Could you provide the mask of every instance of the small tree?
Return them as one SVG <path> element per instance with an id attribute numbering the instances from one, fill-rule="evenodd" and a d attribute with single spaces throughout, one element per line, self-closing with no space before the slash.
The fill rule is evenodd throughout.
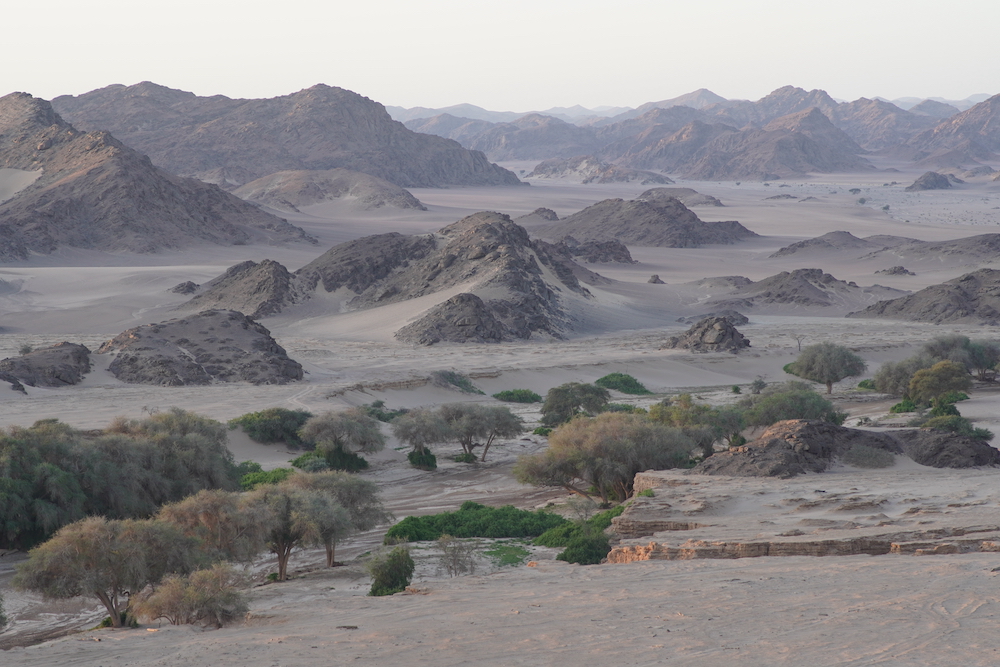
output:
<path id="1" fill-rule="evenodd" d="M 484 461 L 490 447 L 497 438 L 513 437 L 522 433 L 524 429 L 522 421 L 505 407 L 458 403 L 442 405 L 438 413 L 448 425 L 452 438 L 458 441 L 466 454 L 473 455 L 474 448 L 481 445 L 484 447 L 481 460 Z"/>
<path id="2" fill-rule="evenodd" d="M 920 353 L 896 363 L 886 362 L 881 365 L 872 378 L 876 390 L 882 393 L 900 396 L 908 395 L 910 381 L 916 371 L 930 367 L 935 363 L 934 359 L 925 353 Z"/>
<path id="3" fill-rule="evenodd" d="M 976 341 L 971 341 L 968 347 L 970 370 L 975 371 L 979 380 L 983 381 L 987 380 L 988 373 L 995 368 L 1000 361 L 1000 345 L 997 341 L 981 340 Z"/>
<path id="4" fill-rule="evenodd" d="M 335 468 L 344 467 L 344 462 L 354 457 L 360 459 L 365 468 L 367 464 L 357 453 L 374 453 L 382 450 L 385 445 L 385 438 L 380 429 L 378 420 L 371 418 L 363 408 L 352 408 L 339 413 L 329 412 L 309 419 L 299 432 L 300 437 L 307 442 L 314 444 L 317 451 L 326 457 L 331 466 Z"/>
<path id="5" fill-rule="evenodd" d="M 743 416 L 747 425 L 753 427 L 768 426 L 777 422 L 792 419 L 806 419 L 821 420 L 840 425 L 846 418 L 846 413 L 837 411 L 831 402 L 815 392 L 807 383 L 793 381 L 781 386 L 773 387 L 771 391 L 763 393 L 759 396 L 747 396 L 739 405 L 745 409 Z"/>
<path id="6" fill-rule="evenodd" d="M 393 433 L 398 440 L 411 446 L 415 452 L 423 454 L 429 445 L 445 442 L 454 438 L 454 434 L 449 424 L 440 413 L 424 409 L 419 409 L 411 411 L 392 420 L 391 425 Z"/>
<path id="7" fill-rule="evenodd" d="M 575 382 L 571 382 L 550 389 L 546 396 L 542 409 L 542 423 L 546 426 L 554 426 L 567 422 L 579 413 L 592 416 L 600 412 L 610 399 L 610 393 L 605 389 L 594 385 Z"/>
<path id="8" fill-rule="evenodd" d="M 478 541 L 474 540 L 456 538 L 449 535 L 442 535 L 436 542 L 442 553 L 439 561 L 451 578 L 465 573 L 474 574 L 476 563 L 475 554 L 478 548 Z"/>
<path id="9" fill-rule="evenodd" d="M 188 575 L 170 575 L 158 586 L 142 594 L 135 606 L 136 616 L 150 620 L 165 619 L 173 625 L 201 623 L 219 628 L 245 615 L 249 608 L 246 596 L 239 588 L 245 583 L 245 576 L 228 564 L 219 563 L 208 569 L 198 570 Z"/>
<path id="10" fill-rule="evenodd" d="M 808 346 L 804 349 L 797 360 L 791 364 L 790 370 L 800 377 L 825 384 L 827 388 L 827 394 L 832 394 L 832 384 L 845 378 L 861 375 L 867 368 L 866 362 L 860 357 L 847 348 L 826 342 Z"/>
<path id="11" fill-rule="evenodd" d="M 203 490 L 178 502 L 163 506 L 157 515 L 158 519 L 175 525 L 187 536 L 198 540 L 199 548 L 207 554 L 209 560 L 223 560 L 249 563 L 265 548 L 266 536 L 265 513 L 261 507 L 241 502 L 241 494 L 217 490 Z"/>
<path id="12" fill-rule="evenodd" d="M 107 609 L 113 627 L 121 627 L 123 616 L 130 611 L 130 594 L 162 580 L 166 574 L 188 572 L 193 569 L 195 558 L 193 540 L 185 537 L 177 527 L 162 521 L 144 520 L 109 520 L 102 517 L 91 517 L 63 527 L 48 541 L 30 551 L 27 560 L 19 565 L 13 584 L 18 588 L 41 593 L 50 598 L 70 598 L 88 594 L 96 596 Z"/>
<path id="13" fill-rule="evenodd" d="M 415 568 L 415 564 L 407 548 L 403 546 L 398 546 L 387 553 L 376 554 L 368 561 L 367 568 L 373 580 L 369 595 L 374 596 L 391 595 L 404 590 L 409 584 Z"/>
<path id="14" fill-rule="evenodd" d="M 972 380 L 963 364 L 952 361 L 940 361 L 930 368 L 917 371 L 912 377 L 909 387 L 909 396 L 916 402 L 928 404 L 935 398 L 950 391 L 965 391 L 972 388 Z"/>
<path id="15" fill-rule="evenodd" d="M 258 412 L 248 413 L 228 421 L 229 429 L 241 428 L 253 440 L 263 443 L 271 443 L 280 442 L 292 447 L 301 448 L 304 444 L 297 433 L 313 415 L 307 411 L 276 407 L 266 409 Z"/>

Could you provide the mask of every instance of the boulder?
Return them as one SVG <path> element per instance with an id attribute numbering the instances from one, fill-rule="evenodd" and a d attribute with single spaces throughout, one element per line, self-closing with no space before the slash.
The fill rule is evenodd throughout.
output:
<path id="1" fill-rule="evenodd" d="M 647 282 L 651 284 L 666 284 L 660 277 L 658 274 L 653 274 Z"/>
<path id="2" fill-rule="evenodd" d="M 750 347 L 750 342 L 724 317 L 708 317 L 695 324 L 682 336 L 669 338 L 659 349 L 685 349 L 695 352 L 729 352 L 736 353 L 745 348 Z"/>
<path id="3" fill-rule="evenodd" d="M 924 465 L 939 468 L 965 468 L 1000 464 L 1000 451 L 983 441 L 951 433 L 927 429 L 900 430 L 893 434 L 901 443 L 905 453 L 916 462 Z"/>
<path id="4" fill-rule="evenodd" d="M 489 306 L 478 296 L 468 293 L 461 293 L 434 307 L 418 320 L 400 329 L 394 336 L 400 341 L 424 345 L 432 345 L 439 342 L 454 342 L 461 343 L 470 342 L 481 343 L 500 342 L 506 339 L 505 327 L 494 315 Z"/>
<path id="5" fill-rule="evenodd" d="M 914 181 L 914 183 L 904 189 L 909 192 L 942 189 L 948 189 L 952 187 L 952 181 L 945 175 L 932 171 L 928 171 Z"/>
<path id="6" fill-rule="evenodd" d="M 11 383 L 13 389 L 23 391 L 23 387 L 18 389 L 20 383 L 35 387 L 58 387 L 78 384 L 90 369 L 90 350 L 83 345 L 66 342 L 61 342 L 53 346 L 33 351 L 19 357 L 9 358 L 0 361 L 0 378 Z"/>

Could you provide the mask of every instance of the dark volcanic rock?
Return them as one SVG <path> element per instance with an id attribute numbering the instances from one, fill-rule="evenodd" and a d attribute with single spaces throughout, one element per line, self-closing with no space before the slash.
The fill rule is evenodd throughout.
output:
<path id="1" fill-rule="evenodd" d="M 400 329 L 395 336 L 399 341 L 424 345 L 432 345 L 439 342 L 476 343 L 487 343 L 500 342 L 507 339 L 512 335 L 518 338 L 530 338 L 530 331 L 515 332 L 507 333 L 503 324 L 495 317 L 493 312 L 482 299 L 473 294 L 463 293 L 455 296 L 433 308 L 418 320 Z"/>
<path id="2" fill-rule="evenodd" d="M 294 303 L 299 299 L 297 285 L 293 284 L 293 277 L 284 266 L 272 260 L 265 259 L 259 263 L 248 261 L 230 267 L 223 275 L 207 283 L 203 292 L 177 309 L 182 310 L 192 310 L 201 311 L 215 309 L 235 310 L 255 319 L 276 314 L 286 306 Z"/>
<path id="3" fill-rule="evenodd" d="M 49 103 L 21 92 L 0 97 L 0 166 L 31 172 L 41 171 L 39 178 L 0 205 L 0 261 L 26 258 L 31 253 L 48 254 L 64 246 L 110 251 L 147 252 L 185 247 L 204 242 L 231 245 L 262 241 L 313 241 L 302 230 L 212 185 L 192 179 L 180 178 L 154 167 L 147 157 L 124 145 L 105 131 L 79 132 L 55 113 Z"/>
<path id="4" fill-rule="evenodd" d="M 707 244 L 732 244 L 758 236 L 737 222 L 731 221 L 706 223 L 674 197 L 664 197 L 651 200 L 634 200 L 610 199 L 599 202 L 556 223 L 536 227 L 533 232 L 543 237 L 556 238 L 571 236 L 582 241 L 599 241 L 616 239 L 624 243 L 645 246 L 668 247 L 697 247 Z"/>
<path id="5" fill-rule="evenodd" d="M 876 275 L 911 276 L 915 276 L 916 274 L 902 266 L 894 266 L 887 269 L 879 270 L 875 272 Z"/>
<path id="6" fill-rule="evenodd" d="M 16 390 L 16 382 L 35 387 L 58 387 L 78 384 L 90 369 L 90 350 L 82 345 L 67 342 L 63 342 L 47 348 L 32 351 L 19 357 L 9 358 L 0 361 L 0 378 L 10 382 Z"/>
<path id="7" fill-rule="evenodd" d="M 647 282 L 651 284 L 666 284 L 660 277 L 658 274 L 653 274 Z"/>
<path id="8" fill-rule="evenodd" d="M 901 454 L 904 448 L 890 435 L 842 427 L 819 420 L 790 420 L 776 423 L 768 428 L 756 439 L 746 445 L 712 455 L 692 469 L 690 473 L 742 477 L 773 477 L 786 478 L 809 472 L 823 472 L 837 458 L 843 455 L 856 444 Z"/>
<path id="9" fill-rule="evenodd" d="M 629 264 L 636 263 L 626 246 L 618 240 L 580 242 L 571 236 L 567 236 L 555 245 L 565 246 L 570 255 L 590 263 L 624 263 Z"/>
<path id="10" fill-rule="evenodd" d="M 908 296 L 879 302 L 860 311 L 850 313 L 847 317 L 866 318 L 878 318 L 939 323 L 974 323 L 994 326 L 1000 324 L 1000 269 L 981 269 L 938 285 L 933 285 Z"/>
<path id="11" fill-rule="evenodd" d="M 202 97 L 146 82 L 130 86 L 113 85 L 75 97 L 63 96 L 52 101 L 56 108 L 80 128 L 109 130 L 130 146 L 150 156 L 154 164 L 177 174 L 235 186 L 284 170 L 325 170 L 339 168 L 371 174 L 402 187 L 437 187 L 449 185 L 516 185 L 521 183 L 513 173 L 490 162 L 482 152 L 468 150 L 450 139 L 413 132 L 391 118 L 381 104 L 342 88 L 320 85 L 276 98 L 234 100 L 222 96 Z"/>
<path id="12" fill-rule="evenodd" d="M 186 281 L 177 285 L 169 290 L 173 293 L 182 294 L 193 294 L 201 286 L 191 281 Z"/>
<path id="13" fill-rule="evenodd" d="M 902 443 L 904 452 L 915 461 L 923 465 L 939 468 L 964 468 L 991 465 L 1000 465 L 1000 451 L 983 441 L 955 434 L 927 429 L 894 431 L 893 435 Z"/>
<path id="14" fill-rule="evenodd" d="M 660 349 L 685 349 L 695 352 L 729 352 L 736 353 L 745 348 L 750 347 L 750 343 L 725 317 L 708 317 L 693 325 L 684 335 L 667 339 Z"/>
<path id="15" fill-rule="evenodd" d="M 909 192 L 929 190 L 948 189 L 953 187 L 951 180 L 945 175 L 932 171 L 928 171 L 915 180 L 913 184 L 904 189 Z"/>
<path id="16" fill-rule="evenodd" d="M 189 317 L 129 329 L 102 345 L 98 354 L 116 353 L 109 367 L 111 373 L 126 383 L 168 386 L 203 385 L 219 382 L 248 382 L 254 384 L 285 384 L 303 378 L 302 365 L 288 357 L 284 349 L 274 341 L 267 329 L 239 312 L 228 310 L 208 310 Z"/>

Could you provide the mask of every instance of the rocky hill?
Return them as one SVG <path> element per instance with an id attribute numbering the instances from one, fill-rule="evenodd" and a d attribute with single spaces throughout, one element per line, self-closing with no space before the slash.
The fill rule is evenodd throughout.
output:
<path id="1" fill-rule="evenodd" d="M 944 189 L 949 189 L 953 187 L 951 180 L 945 175 L 932 171 L 928 171 L 919 177 L 910 185 L 905 188 L 905 191 L 909 192 Z"/>
<path id="2" fill-rule="evenodd" d="M 241 313 L 229 310 L 209 310 L 183 318 L 129 329 L 101 346 L 97 353 L 115 355 L 108 369 L 115 377 L 126 383 L 168 386 L 205 385 L 220 382 L 247 382 L 258 385 L 284 384 L 303 379 L 302 365 L 288 357 L 285 350 L 275 342 L 266 328 Z"/>
<path id="3" fill-rule="evenodd" d="M 851 313 L 847 317 L 864 318 L 878 318 L 937 323 L 970 323 L 994 326 L 1000 325 L 1000 269 L 981 269 L 941 284 L 928 287 L 908 296 L 881 301 L 860 311 Z"/>
<path id="4" fill-rule="evenodd" d="M 627 244 L 662 247 L 697 247 L 707 244 L 732 244 L 757 236 L 736 221 L 704 222 L 675 197 L 656 197 L 628 201 L 620 199 L 604 200 L 557 222 L 535 227 L 533 233 L 544 238 L 559 239 L 569 235 L 580 241 L 601 241 L 615 239 Z"/>
<path id="5" fill-rule="evenodd" d="M 0 363 L 0 381 L 9 382 L 13 388 L 23 391 L 22 384 L 34 387 L 59 387 L 78 384 L 90 370 L 90 350 L 83 345 L 66 342 L 62 342 L 52 346 L 31 351 L 18 357 L 3 359 Z"/>
<path id="6" fill-rule="evenodd" d="M 26 258 L 30 252 L 46 254 L 66 246 L 111 251 L 148 252 L 185 247 L 198 243 L 237 244 L 311 240 L 302 230 L 213 186 L 193 179 L 179 178 L 153 166 L 147 157 L 124 145 L 106 131 L 80 132 L 61 118 L 48 102 L 24 93 L 13 93 L 0 99 L 0 167 L 41 174 L 0 205 L 0 261 Z"/>
<path id="7" fill-rule="evenodd" d="M 185 308 L 222 307 L 273 314 L 324 292 L 337 294 L 338 309 L 366 310 L 460 288 L 462 292 L 429 309 L 400 331 L 400 339 L 410 342 L 449 341 L 455 342 L 526 339 L 537 335 L 560 337 L 572 329 L 572 299 L 591 299 L 591 294 L 579 279 L 603 279 L 573 262 L 568 250 L 530 239 L 526 231 L 502 213 L 482 212 L 467 217 L 430 235 L 406 236 L 396 233 L 372 236 L 337 245 L 291 275 L 275 262 L 247 263 L 233 267 L 204 288 Z"/>
<path id="8" fill-rule="evenodd" d="M 553 158 L 540 162 L 526 178 L 574 180 L 586 184 L 628 183 L 637 182 L 643 185 L 652 184 L 670 184 L 674 182 L 669 178 L 654 172 L 633 169 L 603 162 L 592 156 L 577 156 L 569 159 Z"/>
<path id="9" fill-rule="evenodd" d="M 905 261 L 909 263 L 925 261 L 937 264 L 945 262 L 966 265 L 994 261 L 1000 252 L 1000 234 L 984 234 L 952 240 L 928 242 L 912 239 L 904 243 L 896 243 L 870 253 L 863 257 L 883 259 L 895 263 Z M 884 237 L 868 237 L 873 241 Z M 889 237 L 893 239 L 899 239 L 902 237 Z"/>
<path id="10" fill-rule="evenodd" d="M 962 112 L 945 119 L 933 127 L 915 136 L 907 143 L 907 147 L 912 150 L 914 159 L 930 164 L 935 159 L 941 166 L 953 166 L 953 159 L 945 158 L 965 158 L 965 165 L 975 164 L 976 160 L 993 159 L 1000 150 L 1000 95 L 996 95 Z"/>
<path id="11" fill-rule="evenodd" d="M 750 346 L 750 342 L 736 328 L 728 318 L 711 316 L 702 319 L 695 323 L 685 334 L 667 339 L 660 349 L 684 349 L 699 353 L 718 352 L 736 353 Z"/>
<path id="12" fill-rule="evenodd" d="M 599 147 L 594 130 L 582 127 L 548 116 L 537 114 L 529 114 L 509 123 L 499 123 L 467 139 L 465 145 L 472 149 L 481 151 L 494 160 L 520 160 L 543 159 L 558 157 L 567 158 L 591 153 Z"/>
<path id="13" fill-rule="evenodd" d="M 319 85 L 288 95 L 267 99 L 234 100 L 221 96 L 203 97 L 145 82 L 131 86 L 113 85 L 75 97 L 65 96 L 53 100 L 54 107 L 74 124 L 86 129 L 109 130 L 130 146 L 150 156 L 154 164 L 173 173 L 235 187 L 279 171 L 345 169 L 367 173 L 404 187 L 434 187 L 452 185 L 518 185 L 516 175 L 489 162 L 483 154 L 463 148 L 457 142 L 408 130 L 400 123 L 392 120 L 382 105 L 345 89 Z"/>
<path id="14" fill-rule="evenodd" d="M 690 188 L 674 187 L 676 188 L 652 188 L 641 193 L 637 199 L 648 200 L 671 197 L 675 198 L 687 207 L 702 206 L 723 206 L 722 202 L 715 197 L 700 193 Z"/>
<path id="15" fill-rule="evenodd" d="M 234 190 L 233 194 L 245 200 L 267 205 L 272 208 L 296 211 L 301 207 L 329 201 L 344 201 L 357 210 L 371 210 L 386 207 L 405 209 L 427 210 L 422 203 L 407 190 L 377 177 L 344 169 L 333 169 L 320 171 L 281 171 L 250 182 Z"/>
<path id="16" fill-rule="evenodd" d="M 846 312 L 860 305 L 906 294 L 902 291 L 877 285 L 870 287 L 861 287 L 854 283 L 839 280 L 819 269 L 797 269 L 790 272 L 785 271 L 759 281 L 737 287 L 727 294 L 709 300 L 706 304 L 719 308 L 754 309 L 786 310 L 790 309 L 834 308 Z"/>
<path id="17" fill-rule="evenodd" d="M 918 240 L 884 235 L 859 238 L 846 231 L 833 231 L 815 238 L 793 243 L 780 249 L 769 257 L 774 258 L 789 256 L 795 254 L 802 254 L 836 252 L 848 250 L 857 251 L 859 255 L 863 253 L 876 251 L 909 243 L 923 243 Z"/>

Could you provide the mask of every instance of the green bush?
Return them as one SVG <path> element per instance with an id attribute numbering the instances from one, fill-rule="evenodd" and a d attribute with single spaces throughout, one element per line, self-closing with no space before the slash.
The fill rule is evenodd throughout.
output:
<path id="1" fill-rule="evenodd" d="M 565 549 L 555 558 L 570 563 L 575 563 L 583 565 L 600 564 L 607 556 L 611 549 L 607 536 L 602 533 L 597 533 L 586 535 L 579 535 L 570 540 Z"/>
<path id="2" fill-rule="evenodd" d="M 395 542 L 436 540 L 445 534 L 460 538 L 474 537 L 497 538 L 522 537 L 535 537 L 555 526 L 568 522 L 563 518 L 549 512 L 521 510 L 509 505 L 497 508 L 489 507 L 467 500 L 457 511 L 420 517 L 412 516 L 404 519 L 388 530 L 385 540 L 387 544 Z"/>
<path id="3" fill-rule="evenodd" d="M 904 398 L 902 401 L 890 407 L 889 412 L 894 414 L 915 412 L 919 409 L 918 405 L 908 398 Z"/>
<path id="4" fill-rule="evenodd" d="M 553 430 L 552 428 L 544 427 L 540 426 L 535 428 L 532 432 L 533 434 L 545 437 L 547 437 L 551 434 Z"/>
<path id="5" fill-rule="evenodd" d="M 952 404 L 966 400 L 970 398 L 965 392 L 952 390 L 945 393 L 938 397 L 941 401 Z"/>
<path id="6" fill-rule="evenodd" d="M 951 415 L 947 416 L 933 417 L 922 424 L 923 428 L 928 428 L 940 431 L 950 432 L 977 439 L 986 441 L 991 440 L 995 435 L 987 429 L 973 427 L 969 420 L 960 416 Z"/>
<path id="7" fill-rule="evenodd" d="M 648 395 L 652 393 L 645 388 L 637 379 L 630 375 L 619 373 L 612 373 L 602 377 L 595 381 L 596 385 L 603 388 L 616 390 L 626 394 L 639 395 Z"/>
<path id="8" fill-rule="evenodd" d="M 539 535 L 533 542 L 537 545 L 555 548 L 568 546 L 573 539 L 594 532 L 600 533 L 610 527 L 612 519 L 622 514 L 626 506 L 624 504 L 596 514 L 585 521 L 577 522 L 567 522 L 554 527 Z"/>
<path id="9" fill-rule="evenodd" d="M 731 393 L 736 394 L 740 394 L 743 392 L 742 391 L 739 385 L 732 385 L 731 389 Z"/>
<path id="10" fill-rule="evenodd" d="M 474 453 L 468 452 L 464 452 L 454 457 L 454 461 L 460 463 L 475 463 L 478 461 L 478 457 Z"/>
<path id="11" fill-rule="evenodd" d="M 507 566 L 515 566 L 523 564 L 531 554 L 530 551 L 520 544 L 510 543 L 496 543 L 489 549 L 484 551 L 483 554 L 491 559 L 495 565 L 502 567 Z"/>
<path id="12" fill-rule="evenodd" d="M 655 492 L 651 489 L 645 489 L 635 494 L 636 497 L 655 497 Z"/>
<path id="13" fill-rule="evenodd" d="M 373 579 L 369 594 L 371 596 L 379 596 L 392 595 L 405 590 L 411 580 L 415 565 L 407 547 L 398 546 L 386 554 L 380 554 L 373 556 L 366 566 Z"/>
<path id="14" fill-rule="evenodd" d="M 355 472 L 369 468 L 367 460 L 355 453 L 339 448 L 333 448 L 326 452 L 325 457 L 330 469 L 351 472 Z"/>
<path id="15" fill-rule="evenodd" d="M 243 491 L 249 491 L 261 485 L 277 484 L 285 480 L 295 472 L 293 468 L 278 468 L 268 471 L 251 472 L 243 476 L 240 481 L 240 486 Z"/>
<path id="16" fill-rule="evenodd" d="M 895 457 L 891 452 L 884 450 L 863 445 L 856 444 L 843 455 L 842 460 L 843 462 L 856 467 L 873 469 L 891 467 L 895 461 Z"/>
<path id="17" fill-rule="evenodd" d="M 262 466 L 257 462 L 248 460 L 240 463 L 236 466 L 237 473 L 240 479 L 247 474 L 257 472 L 262 472 L 263 470 Z"/>
<path id="18" fill-rule="evenodd" d="M 290 462 L 293 467 L 298 468 L 306 472 L 322 472 L 330 469 L 329 463 L 327 462 L 326 458 L 315 452 L 306 452 Z"/>
<path id="19" fill-rule="evenodd" d="M 291 410 L 284 408 L 269 408 L 258 412 L 248 413 L 229 421 L 228 425 L 231 430 L 240 427 L 254 441 L 267 444 L 272 443 L 283 443 L 291 447 L 302 448 L 306 446 L 297 433 L 313 414 L 303 410 Z"/>
<path id="20" fill-rule="evenodd" d="M 421 451 L 410 451 L 407 456 L 408 460 L 413 467 L 424 470 L 433 470 L 437 468 L 436 459 L 435 455 L 428 448 Z"/>
<path id="21" fill-rule="evenodd" d="M 377 400 L 369 404 L 363 405 L 362 408 L 369 416 L 379 421 L 388 423 L 397 417 L 410 412 L 405 408 L 401 408 L 397 410 L 384 410 L 385 402 L 382 400 Z"/>
<path id="22" fill-rule="evenodd" d="M 486 393 L 475 387 L 468 377 L 453 371 L 437 371 L 431 374 L 433 378 L 439 381 L 453 386 L 466 393 L 481 394 Z"/>
<path id="23" fill-rule="evenodd" d="M 504 390 L 493 395 L 493 398 L 502 401 L 520 403 L 537 403 L 543 401 L 543 397 L 533 391 L 526 389 L 515 389 L 513 390 Z"/>
<path id="24" fill-rule="evenodd" d="M 954 416 L 960 416 L 960 413 L 954 403 L 943 401 L 940 397 L 933 400 L 931 409 L 929 413 L 929 417 Z"/>
<path id="25" fill-rule="evenodd" d="M 865 379 L 858 383 L 857 387 L 863 390 L 874 391 L 877 389 L 875 383 L 873 379 Z"/>
<path id="26" fill-rule="evenodd" d="M 635 411 L 635 407 L 631 405 L 619 403 L 607 403 L 601 410 L 601 412 L 611 412 L 632 413 Z"/>

